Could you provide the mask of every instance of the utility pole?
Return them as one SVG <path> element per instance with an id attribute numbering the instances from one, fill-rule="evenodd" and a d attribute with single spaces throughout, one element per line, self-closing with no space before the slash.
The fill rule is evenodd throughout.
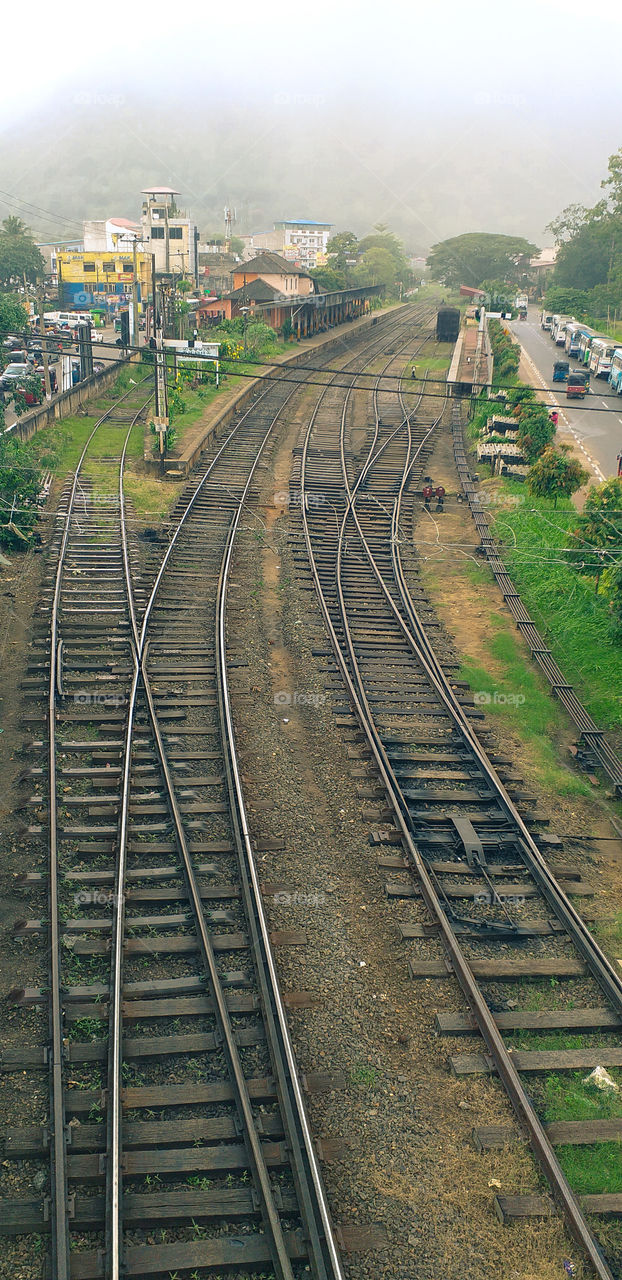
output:
<path id="1" fill-rule="evenodd" d="M 163 345 L 162 315 L 157 306 L 157 300 L 154 292 L 154 316 L 155 332 L 154 349 L 155 395 L 156 412 L 154 422 L 159 441 L 160 471 L 163 476 L 166 447 L 166 438 L 169 425 L 166 351 Z"/>
<path id="2" fill-rule="evenodd" d="M 44 308 L 42 294 L 37 290 L 36 296 L 42 347 L 42 356 L 44 371 L 44 382 L 46 399 L 50 400 L 52 395 L 47 346 L 45 334 Z"/>
<path id="3" fill-rule="evenodd" d="M 138 277 L 137 254 L 137 238 L 135 234 L 132 243 L 133 270 L 132 309 L 133 330 L 132 339 L 133 345 L 139 345 L 138 295 Z"/>
<path id="4" fill-rule="evenodd" d="M 132 261 L 133 265 L 130 322 L 130 341 L 132 345 L 138 345 L 139 341 L 138 298 L 138 278 L 137 255 L 137 235 L 134 233 L 128 233 L 120 239 L 130 241 L 132 246 Z"/>

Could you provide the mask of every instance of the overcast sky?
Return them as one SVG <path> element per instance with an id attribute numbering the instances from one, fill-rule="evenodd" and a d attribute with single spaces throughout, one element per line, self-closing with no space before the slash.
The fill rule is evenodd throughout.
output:
<path id="1" fill-rule="evenodd" d="M 560 186 L 561 204 L 554 189 L 536 205 L 555 212 L 571 198 L 591 204 L 597 198 L 608 155 L 622 144 L 619 65 L 622 10 L 618 0 L 601 0 L 591 7 L 582 0 L 447 0 L 441 3 L 317 0 L 295 4 L 291 0 L 206 4 L 205 0 L 109 6 L 35 0 L 27 7 L 8 5 L 3 16 L 3 65 L 0 80 L 0 144 L 11 140 L 15 125 L 39 115 L 44 123 L 59 106 L 79 118 L 95 110 L 115 128 L 115 111 L 135 108 L 137 121 L 152 99 L 180 96 L 179 128 L 203 126 L 206 137 L 224 127 L 222 112 L 235 106 L 247 111 L 250 140 L 256 112 L 281 113 L 284 123 L 299 121 L 303 133 L 325 131 L 327 148 L 347 138 L 348 149 L 357 148 L 362 181 L 369 155 L 368 138 L 408 138 L 425 153 L 427 132 L 433 133 L 437 172 L 450 165 L 460 149 L 491 137 L 490 166 L 493 173 L 503 149 L 517 148 L 523 166 L 526 205 L 535 197 L 531 183 L 542 183 L 550 156 L 550 184 Z M 529 153 L 532 144 L 540 159 L 533 176 L 530 172 Z M 16 194 L 28 200 L 27 177 Z M 518 210 L 521 225 L 530 219 Z"/>

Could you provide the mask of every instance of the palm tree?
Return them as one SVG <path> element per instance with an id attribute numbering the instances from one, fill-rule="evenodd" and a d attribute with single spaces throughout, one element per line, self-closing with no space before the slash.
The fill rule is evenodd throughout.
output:
<path id="1" fill-rule="evenodd" d="M 2 221 L 2 229 L 4 234 L 11 236 L 17 236 L 26 234 L 30 235 L 30 230 L 26 226 L 22 219 L 16 216 L 11 215 Z"/>

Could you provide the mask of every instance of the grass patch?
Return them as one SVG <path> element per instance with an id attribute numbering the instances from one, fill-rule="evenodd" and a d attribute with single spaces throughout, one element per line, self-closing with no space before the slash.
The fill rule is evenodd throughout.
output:
<path id="1" fill-rule="evenodd" d="M 467 659 L 460 667 L 460 678 L 467 680 L 487 714 L 501 719 L 518 733 L 530 748 L 539 778 L 548 789 L 563 795 L 591 795 L 591 788 L 588 783 L 558 763 L 554 741 L 566 724 L 565 712 L 554 701 L 538 672 L 522 654 L 517 637 L 504 617 L 493 612 L 489 615 L 493 633 L 482 641 L 492 661 L 484 666 Z M 468 573 L 474 577 L 486 574 L 476 566 L 468 566 Z"/>
<path id="2" fill-rule="evenodd" d="M 36 457 L 50 469 L 61 474 L 75 470 L 82 452 L 98 418 L 105 411 L 105 407 L 93 405 L 89 416 L 71 416 L 42 429 L 33 437 L 32 444 Z M 105 458 L 120 456 L 127 433 L 127 425 L 115 423 L 104 423 L 98 429 L 89 450 L 89 458 Z M 132 432 L 128 446 L 128 457 L 141 458 L 143 447 L 143 424 L 137 424 Z"/>
<path id="3" fill-rule="evenodd" d="M 589 1033 L 570 1033 L 563 1030 L 557 1030 L 543 1031 L 522 1029 L 514 1032 L 509 1038 L 513 1048 L 533 1052 L 559 1051 L 588 1048 L 594 1043 L 593 1038 Z"/>
<path id="4" fill-rule="evenodd" d="M 594 1194 L 614 1194 L 622 1191 L 622 1142 L 612 1141 L 583 1146 L 561 1145 L 556 1148 L 556 1153 L 565 1174 L 574 1192 L 579 1195 Z"/>
<path id="5" fill-rule="evenodd" d="M 603 1120 L 622 1117 L 622 1098 L 619 1094 L 603 1092 L 592 1085 L 586 1084 L 579 1073 L 565 1073 L 561 1075 L 552 1074 L 543 1082 L 544 1122 Z M 622 1192 L 622 1142 L 611 1141 L 584 1146 L 562 1145 L 556 1147 L 556 1153 L 572 1189 L 579 1195 Z M 620 1073 L 613 1070 L 609 1073 L 620 1083 Z"/>
<path id="6" fill-rule="evenodd" d="M 595 593 L 593 580 L 581 576 L 564 562 L 562 548 L 571 545 L 570 531 L 576 523 L 576 511 L 568 501 L 554 509 L 552 502 L 529 497 L 526 501 L 499 514 L 494 524 L 494 534 L 503 545 L 503 557 L 529 612 L 548 640 L 568 680 L 575 685 L 581 699 L 597 722 L 607 728 L 622 728 L 622 646 L 614 634 L 606 599 Z M 507 481 L 503 486 L 503 492 L 525 496 L 523 486 Z"/>
<path id="7" fill-rule="evenodd" d="M 177 498 L 179 490 L 175 485 L 155 479 L 142 477 L 128 470 L 125 475 L 124 484 L 124 491 L 127 499 L 132 505 L 137 516 L 157 521 L 165 519 L 168 515 L 172 504 Z"/>
<path id="8" fill-rule="evenodd" d="M 546 1124 L 556 1121 L 575 1121 L 609 1119 L 622 1117 L 622 1095 L 613 1093 L 607 1093 L 590 1084 L 585 1084 L 581 1073 L 573 1072 L 560 1075 L 554 1073 L 548 1076 L 543 1083 L 543 1117 Z M 620 1084 L 620 1072 L 612 1069 L 608 1072 L 616 1082 Z"/>

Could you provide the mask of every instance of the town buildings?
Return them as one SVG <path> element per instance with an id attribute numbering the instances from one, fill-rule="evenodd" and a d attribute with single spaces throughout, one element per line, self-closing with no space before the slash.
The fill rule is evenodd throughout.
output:
<path id="1" fill-rule="evenodd" d="M 242 236 L 245 246 L 245 256 L 250 258 L 260 251 L 276 252 L 286 259 L 307 270 L 325 265 L 327 244 L 333 224 L 306 219 L 291 219 L 275 222 L 273 231 Z"/>
<path id="2" fill-rule="evenodd" d="M 140 310 L 151 290 L 151 256 L 145 252 L 126 250 L 61 251 L 56 254 L 59 298 L 62 309 L 93 310 L 112 315 L 131 300 L 134 283 L 134 269 L 136 264 L 137 298 Z"/>
<path id="3" fill-rule="evenodd" d="M 142 192 L 144 197 L 141 218 L 141 238 L 145 251 L 154 256 L 154 266 L 157 274 L 186 276 L 197 282 L 199 232 L 194 222 L 177 208 L 175 198 L 178 192 L 168 187 L 160 186 L 146 189 Z"/>
<path id="4" fill-rule="evenodd" d="M 84 222 L 83 247 L 86 252 L 113 252 L 117 250 L 126 251 L 131 250 L 135 240 L 138 248 L 143 248 L 140 224 L 124 217 L 112 217 L 105 220 L 88 220 Z"/>

